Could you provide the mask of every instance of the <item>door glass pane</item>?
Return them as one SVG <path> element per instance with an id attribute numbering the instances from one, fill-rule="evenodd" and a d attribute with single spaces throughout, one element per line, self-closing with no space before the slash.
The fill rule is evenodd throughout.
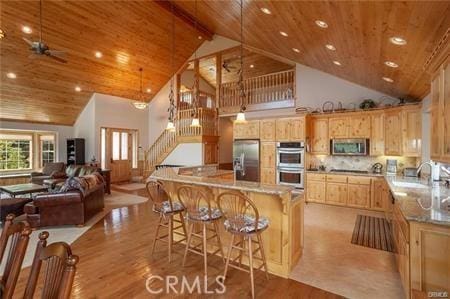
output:
<path id="1" fill-rule="evenodd" d="M 121 145 L 121 159 L 124 160 L 128 160 L 128 133 L 124 132 L 121 133 L 122 138 Z"/>
<path id="2" fill-rule="evenodd" d="M 137 137 L 137 133 L 135 130 L 132 134 L 132 168 L 137 168 L 138 166 L 138 150 Z"/>
<path id="3" fill-rule="evenodd" d="M 107 129 L 103 128 L 101 130 L 101 168 L 104 169 L 106 168 L 106 130 Z"/>
<path id="4" fill-rule="evenodd" d="M 112 156 L 113 160 L 120 160 L 120 132 L 113 132 L 112 141 Z"/>

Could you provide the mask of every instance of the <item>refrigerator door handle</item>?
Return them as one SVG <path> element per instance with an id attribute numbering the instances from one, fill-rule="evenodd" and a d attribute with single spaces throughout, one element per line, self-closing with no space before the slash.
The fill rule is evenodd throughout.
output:
<path id="1" fill-rule="evenodd" d="M 241 172 L 242 176 L 245 176 L 245 166 L 244 162 L 245 160 L 245 153 L 242 153 L 240 159 L 241 159 L 240 163 L 241 161 L 241 170 L 242 168 Z"/>

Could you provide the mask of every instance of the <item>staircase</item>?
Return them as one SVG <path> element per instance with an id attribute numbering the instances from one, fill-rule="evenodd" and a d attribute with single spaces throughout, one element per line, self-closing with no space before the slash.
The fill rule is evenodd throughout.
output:
<path id="1" fill-rule="evenodd" d="M 149 176 L 154 170 L 156 165 L 161 164 L 176 147 L 179 143 L 201 142 L 203 136 L 218 136 L 218 114 L 216 109 L 200 108 L 199 111 L 199 119 L 201 127 L 191 127 L 193 110 L 191 109 L 181 110 L 177 112 L 177 116 L 175 122 L 176 131 L 172 132 L 165 130 L 162 133 L 148 150 L 144 152 L 144 178 Z"/>

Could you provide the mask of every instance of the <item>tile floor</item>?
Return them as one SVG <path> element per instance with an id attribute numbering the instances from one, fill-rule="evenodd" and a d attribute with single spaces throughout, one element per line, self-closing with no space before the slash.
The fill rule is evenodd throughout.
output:
<path id="1" fill-rule="evenodd" d="M 351 238 L 357 214 L 385 217 L 383 213 L 310 203 L 305 206 L 305 246 L 302 257 L 298 265 L 293 269 L 290 278 L 349 298 L 403 298 L 403 292 L 399 275 L 395 268 L 395 262 L 393 253 L 351 244 Z"/>

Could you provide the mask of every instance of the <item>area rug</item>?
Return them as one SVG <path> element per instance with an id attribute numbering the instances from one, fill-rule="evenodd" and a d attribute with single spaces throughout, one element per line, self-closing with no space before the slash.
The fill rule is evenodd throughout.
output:
<path id="1" fill-rule="evenodd" d="M 83 227 L 71 226 L 67 226 L 53 227 L 38 229 L 32 232 L 22 267 L 23 268 L 31 266 L 34 255 L 35 249 L 39 239 L 38 238 L 40 232 L 45 231 L 49 232 L 48 243 L 59 242 L 64 242 L 71 244 L 80 237 L 107 214 L 114 209 L 143 203 L 149 200 L 145 197 L 114 191 L 112 191 L 111 195 L 105 195 L 105 209 L 100 213 L 99 213 L 89 220 Z M 0 275 L 3 273 L 4 263 L 0 267 Z M 18 217 L 19 220 L 24 219 L 23 215 Z"/>
<path id="2" fill-rule="evenodd" d="M 127 184 L 114 184 L 114 188 L 115 186 L 116 188 L 128 191 L 135 191 L 143 189 L 147 186 L 146 185 L 142 183 L 129 183 Z"/>
<path id="3" fill-rule="evenodd" d="M 389 222 L 384 218 L 375 217 L 363 215 L 358 215 L 356 220 L 351 242 L 353 244 L 386 251 L 393 252 L 393 245 L 391 231 Z"/>

